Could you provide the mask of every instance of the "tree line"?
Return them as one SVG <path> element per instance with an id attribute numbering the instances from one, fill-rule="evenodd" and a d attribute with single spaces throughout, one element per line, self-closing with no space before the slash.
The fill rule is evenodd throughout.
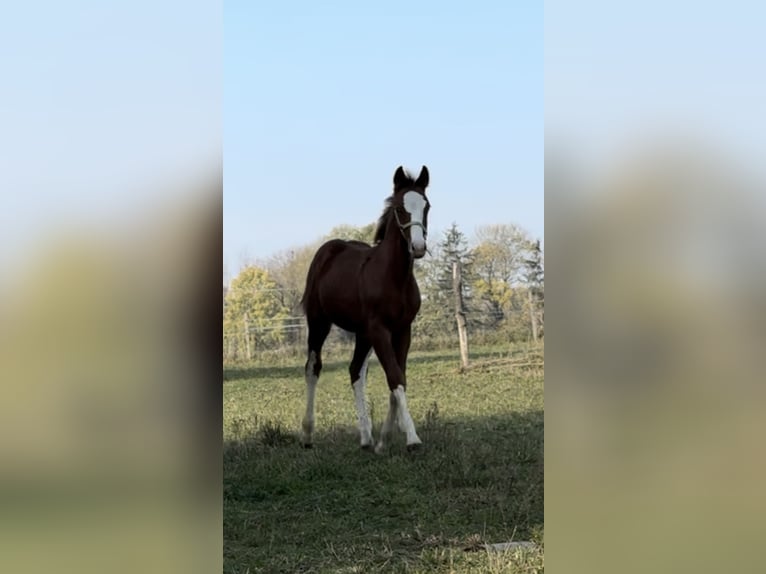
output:
<path id="1" fill-rule="evenodd" d="M 459 298 L 466 331 L 473 341 L 490 343 L 541 339 L 544 332 L 544 260 L 540 242 L 515 224 L 488 225 L 477 228 L 471 241 L 454 222 L 414 267 L 422 297 L 421 311 L 413 324 L 413 348 L 440 348 L 456 346 L 458 338 L 455 303 Z M 229 360 L 249 360 L 258 350 L 291 347 L 303 349 L 305 342 L 305 321 L 299 305 L 309 265 L 318 247 L 329 238 L 353 239 L 372 243 L 375 222 L 360 227 L 341 225 L 311 244 L 283 251 L 261 260 L 247 261 L 229 286 L 224 286 L 224 355 Z M 353 342 L 353 335 L 335 328 L 327 344 Z M 460 297 L 456 299 L 454 269 L 460 269 Z"/>

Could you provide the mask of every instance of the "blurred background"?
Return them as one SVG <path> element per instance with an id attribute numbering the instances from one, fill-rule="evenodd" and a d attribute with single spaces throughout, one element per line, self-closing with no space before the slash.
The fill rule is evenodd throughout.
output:
<path id="1" fill-rule="evenodd" d="M 766 336 L 766 248 L 764 240 L 764 81 L 758 70 L 764 55 L 763 7 L 754 3 L 647 2 L 623 4 L 546 2 L 546 235 L 548 249 L 546 413 L 546 535 L 548 563 L 553 572 L 693 572 L 757 571 L 764 501 L 764 359 Z"/>
<path id="2" fill-rule="evenodd" d="M 0 21 L 0 92 L 0 416 L 0 570 L 7 572 L 213 572 L 221 569 L 220 515 L 220 304 L 222 160 L 221 137 L 222 4 L 214 2 L 138 2 L 23 3 L 5 6 Z"/>

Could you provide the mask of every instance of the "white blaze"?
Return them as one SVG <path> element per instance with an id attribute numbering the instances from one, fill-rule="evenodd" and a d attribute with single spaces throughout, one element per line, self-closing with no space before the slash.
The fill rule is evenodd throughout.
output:
<path id="1" fill-rule="evenodd" d="M 424 212 L 426 205 L 426 201 L 422 194 L 414 191 L 410 191 L 404 194 L 403 201 L 404 208 L 410 214 L 411 222 L 414 224 L 409 227 L 411 241 L 413 250 L 421 252 L 425 251 L 426 247 L 425 239 L 421 225 L 423 224 Z"/>

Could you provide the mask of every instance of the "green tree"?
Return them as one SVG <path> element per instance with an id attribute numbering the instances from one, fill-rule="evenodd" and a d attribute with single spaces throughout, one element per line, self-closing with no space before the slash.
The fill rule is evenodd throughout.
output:
<path id="1" fill-rule="evenodd" d="M 267 270 L 271 279 L 277 283 L 279 290 L 277 294 L 281 304 L 293 314 L 298 315 L 302 312 L 299 307 L 299 303 L 302 296 L 309 267 L 320 243 L 316 242 L 308 245 L 279 252 L 260 263 L 262 267 Z"/>
<path id="2" fill-rule="evenodd" d="M 476 229 L 475 238 L 478 247 L 476 261 L 476 271 L 478 275 L 490 276 L 496 279 L 512 285 L 520 279 L 526 255 L 531 241 L 527 231 L 514 224 L 495 224 L 481 226 Z"/>
<path id="3" fill-rule="evenodd" d="M 262 263 L 263 268 L 267 270 L 271 279 L 276 282 L 278 289 L 274 292 L 282 307 L 290 313 L 289 321 L 284 332 L 284 342 L 292 345 L 296 345 L 302 342 L 305 335 L 304 326 L 303 312 L 299 305 L 305 288 L 306 278 L 310 264 L 321 242 L 317 241 L 311 244 L 283 251 L 277 253 Z"/>
<path id="4" fill-rule="evenodd" d="M 443 292 L 451 296 L 453 287 L 453 262 L 461 263 L 466 292 L 463 297 L 470 300 L 472 292 L 470 279 L 473 279 L 474 254 L 469 247 L 467 240 L 463 232 L 459 230 L 457 225 L 454 221 L 450 228 L 444 232 L 444 236 L 439 245 L 439 257 L 437 261 L 438 269 L 438 282 Z"/>
<path id="5" fill-rule="evenodd" d="M 227 293 L 224 317 L 225 352 L 228 356 L 236 358 L 250 358 L 256 347 L 282 342 L 284 338 L 285 321 L 289 316 L 289 311 L 280 301 L 279 286 L 271 277 L 267 270 L 256 266 L 246 266 L 233 280 Z"/>
<path id="6" fill-rule="evenodd" d="M 373 242 L 376 223 L 372 222 L 363 226 L 357 226 L 342 224 L 335 227 L 324 237 L 324 240 L 335 239 L 353 240 L 360 241 L 370 244 Z"/>
<path id="7" fill-rule="evenodd" d="M 446 334 L 454 335 L 456 330 L 453 284 L 453 262 L 458 262 L 461 266 L 463 278 L 463 299 L 466 309 L 469 328 L 474 323 L 475 317 L 471 285 L 474 281 L 472 267 L 472 254 L 465 236 L 454 221 L 450 228 L 445 231 L 440 242 L 433 247 L 431 254 L 424 257 L 421 264 L 417 266 L 415 272 L 421 289 L 422 301 L 421 309 L 416 326 L 419 335 L 438 339 Z"/>
<path id="8" fill-rule="evenodd" d="M 446 304 L 446 297 L 441 291 L 439 280 L 439 265 L 441 256 L 440 247 L 436 245 L 415 265 L 414 270 L 421 294 L 421 306 L 420 311 L 413 325 L 414 338 L 422 344 L 427 341 L 433 341 L 440 336 L 449 331 L 448 316 L 444 308 Z"/>
<path id="9" fill-rule="evenodd" d="M 511 224 L 498 224 L 479 227 L 476 232 L 477 245 L 474 250 L 474 281 L 473 285 L 482 313 L 484 327 L 491 329 L 507 329 L 514 330 L 517 325 L 516 317 L 511 316 L 522 312 L 516 291 L 523 279 L 522 275 L 530 241 L 526 232 L 518 226 Z"/>

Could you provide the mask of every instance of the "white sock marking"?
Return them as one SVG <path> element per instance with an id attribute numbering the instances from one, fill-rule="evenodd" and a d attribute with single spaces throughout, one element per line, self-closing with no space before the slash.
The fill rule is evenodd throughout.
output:
<path id="1" fill-rule="evenodd" d="M 371 352 L 370 351 L 364 361 L 360 370 L 359 379 L 353 383 L 353 387 L 357 412 L 358 416 L 360 433 L 360 442 L 363 447 L 373 443 L 372 430 L 372 425 L 367 410 L 365 390 L 366 386 L 366 379 L 368 367 L 368 363 Z"/>
<path id="2" fill-rule="evenodd" d="M 304 444 L 311 444 L 312 440 L 312 435 L 314 427 L 314 411 L 315 395 L 318 377 L 314 373 L 314 367 L 316 363 L 316 356 L 315 352 L 311 351 L 309 357 L 306 367 L 305 376 L 307 387 L 307 399 L 306 412 L 302 424 Z"/>
<path id="3" fill-rule="evenodd" d="M 407 407 L 407 403 L 405 391 L 402 386 L 398 386 L 393 392 L 396 398 L 399 414 L 398 419 L 400 431 L 407 433 L 407 446 L 415 444 L 421 444 L 421 441 L 418 436 L 412 419 Z"/>
<path id="4" fill-rule="evenodd" d="M 380 454 L 383 450 L 395 423 L 398 421 L 398 425 L 401 431 L 405 432 L 407 436 L 406 442 L 408 446 L 422 443 L 416 432 L 414 423 L 408 410 L 406 396 L 403 386 L 398 386 L 390 395 L 389 409 L 387 417 L 381 430 L 381 435 L 378 443 L 375 448 L 375 452 Z"/>

